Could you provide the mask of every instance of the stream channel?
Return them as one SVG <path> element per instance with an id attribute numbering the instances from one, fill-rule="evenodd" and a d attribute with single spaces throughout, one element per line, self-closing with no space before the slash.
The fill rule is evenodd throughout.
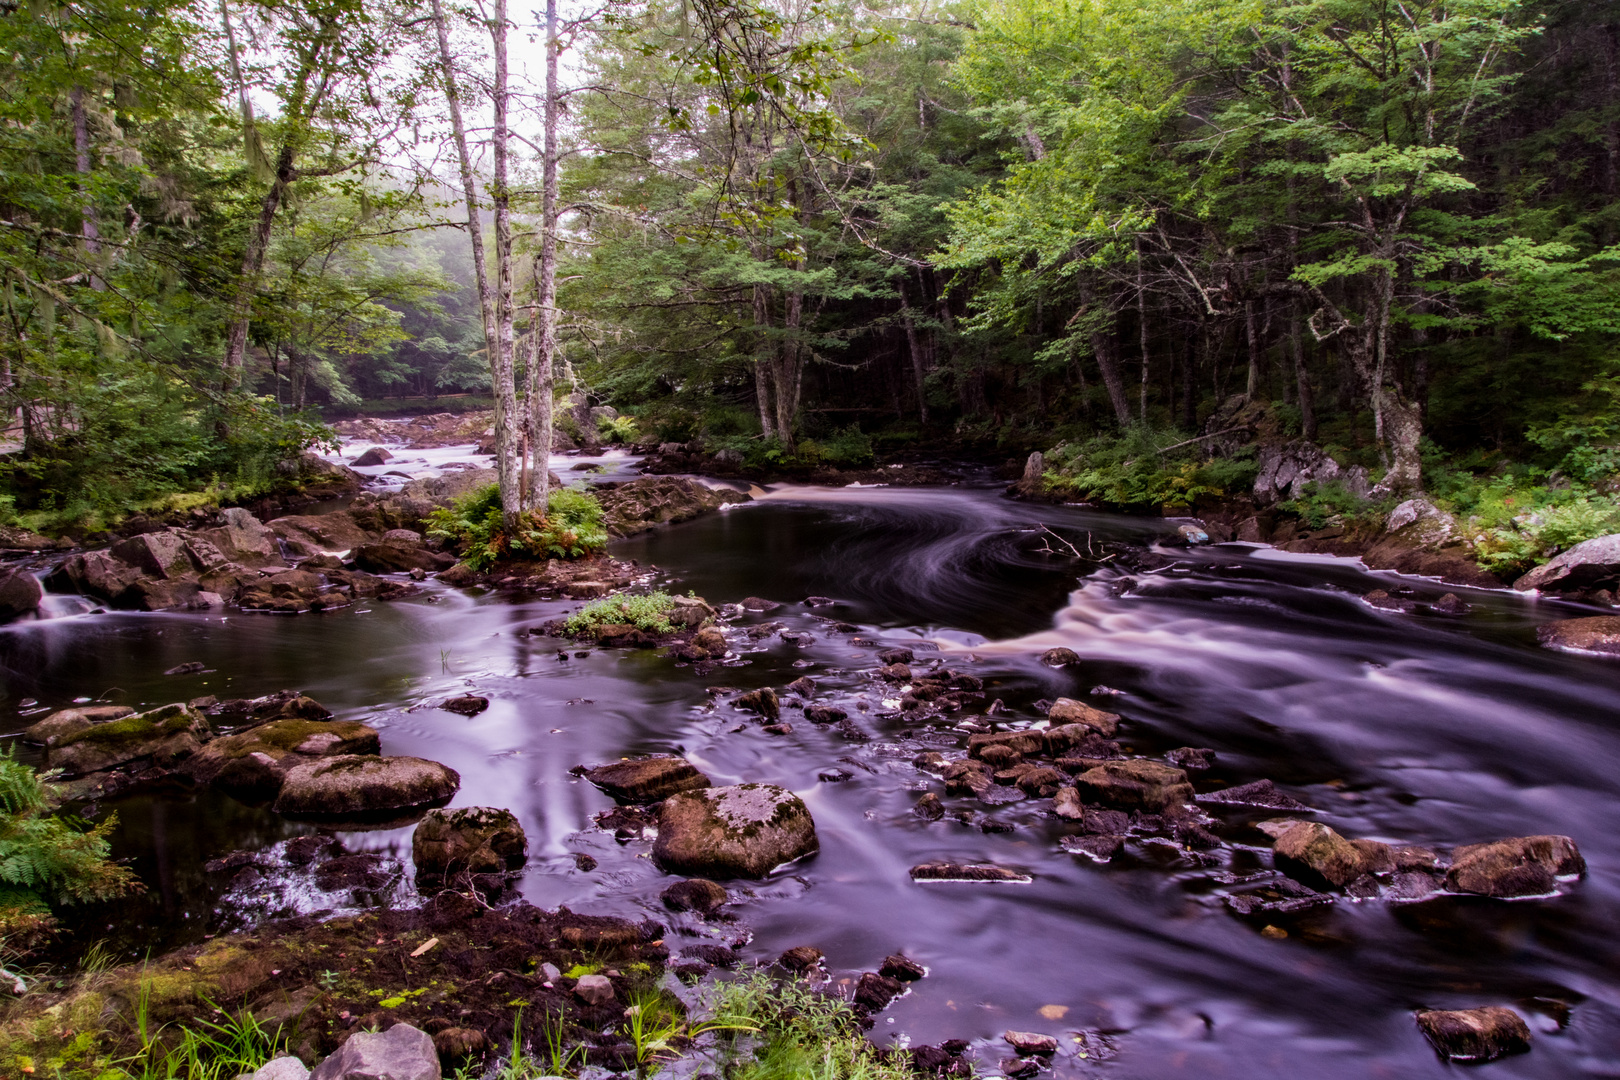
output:
<path id="1" fill-rule="evenodd" d="M 1220 1078 L 1430 1077 L 1451 1072 L 1416 1031 L 1411 1010 L 1513 1004 L 1532 1021 L 1532 1052 L 1483 1067 L 1502 1077 L 1620 1076 L 1620 668 L 1536 647 L 1536 622 L 1591 612 L 1569 605 L 1364 572 L 1356 562 L 1238 545 L 1165 549 L 1162 569 L 1135 573 L 1043 554 L 1043 523 L 1075 541 L 1152 547 L 1173 538 L 1176 523 L 1009 501 L 989 484 L 935 488 L 775 488 L 757 502 L 615 543 L 612 554 L 651 567 L 647 583 L 723 603 L 759 595 L 785 605 L 731 625 L 777 622 L 814 640 L 736 637 L 743 663 L 698 673 L 655 651 L 596 649 L 561 661 L 556 639 L 517 633 L 579 607 L 577 601 L 520 602 L 428 581 L 421 596 L 316 615 L 78 613 L 0 630 L 9 729 L 74 700 L 101 697 L 142 707 L 209 694 L 243 698 L 298 687 L 343 717 L 379 727 L 385 752 L 442 760 L 464 778 L 454 804 L 511 808 L 527 828 L 532 856 L 518 888 L 540 906 L 659 919 L 681 941 L 740 940 L 750 962 L 813 943 L 840 976 L 875 968 L 886 954 L 902 950 L 930 973 L 877 1018 L 874 1040 L 997 1039 L 1009 1027 L 1065 1038 L 1058 1075 Z M 1121 713 L 1126 750 L 1155 756 L 1180 746 L 1212 748 L 1214 767 L 1191 776 L 1200 792 L 1268 777 L 1343 835 L 1444 848 L 1506 836 L 1561 832 L 1578 840 L 1591 870 L 1554 897 L 1514 902 L 1450 895 L 1410 904 L 1350 900 L 1255 920 L 1234 915 L 1223 898 L 1270 870 L 1268 840 L 1251 825 L 1275 812 L 1205 805 L 1223 846 L 1201 853 L 1139 837 L 1105 866 L 1064 852 L 1058 840 L 1075 829 L 1033 799 L 997 807 L 954 796 L 910 762 L 920 751 L 961 747 L 960 713 L 907 722 L 882 705 L 894 692 L 873 679 L 879 649 L 901 645 L 980 678 L 1016 720 L 1038 721 L 1034 702 L 1066 695 Z M 757 883 L 733 883 L 729 921 L 707 923 L 663 910 L 648 841 L 619 842 L 591 820 L 613 804 L 569 768 L 646 753 L 682 753 L 719 784 L 761 780 L 797 791 L 814 812 L 821 853 Z M 147 895 L 96 913 L 84 939 L 103 936 L 125 956 L 181 945 L 283 913 L 413 899 L 408 872 L 378 895 L 328 896 L 294 879 L 235 889 L 204 862 L 310 831 L 207 792 L 129 798 L 91 811 L 119 813 L 117 847 L 150 886 Z M 869 741 L 852 741 L 785 708 L 792 734 L 773 737 L 707 687 L 781 687 L 803 674 L 818 682 L 818 702 L 844 707 Z M 936 859 L 989 862 L 1029 872 L 1031 884 L 914 884 L 907 869 Z M 1472 607 L 1464 616 L 1377 611 L 1359 596 L 1399 583 L 1430 599 L 1455 591 Z M 341 834 L 347 848 L 409 858 L 409 828 Z M 929 790 L 971 820 L 922 821 L 911 805 Z M 492 707 L 471 720 L 433 706 L 465 691 L 489 696 Z M 1037 658 L 1054 645 L 1076 650 L 1083 662 L 1053 670 Z M 187 677 L 162 672 L 194 660 L 211 670 Z M 999 1047 L 984 1043 L 979 1065 L 993 1073 Z"/>

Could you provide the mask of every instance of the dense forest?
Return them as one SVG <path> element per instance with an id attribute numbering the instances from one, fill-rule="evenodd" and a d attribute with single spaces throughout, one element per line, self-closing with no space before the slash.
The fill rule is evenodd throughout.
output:
<path id="1" fill-rule="evenodd" d="M 322 420 L 358 410 L 491 403 L 511 513 L 537 492 L 516 493 L 525 448 L 545 442 L 553 396 L 579 392 L 631 415 L 610 435 L 734 450 L 758 468 L 866 463 L 875 450 L 1016 454 L 1043 448 L 1054 489 L 1115 505 L 1183 505 L 1246 486 L 1255 466 L 1218 437 L 1243 425 L 1318 444 L 1342 464 L 1370 469 L 1371 491 L 1314 490 L 1315 513 L 1422 491 L 1474 515 L 1508 564 L 1613 524 L 1620 266 L 1620 11 L 1613 4 L 1190 0 L 1162 5 L 1044 0 L 952 5 L 662 3 L 534 13 L 322 0 L 258 0 L 220 5 L 8 4 L 3 18 L 0 374 L 17 448 L 2 467 L 11 514 L 101 515 L 204 486 L 224 500 L 273 484 L 277 462 L 325 437 Z M 1532 503 L 1554 533 L 1521 537 Z"/>

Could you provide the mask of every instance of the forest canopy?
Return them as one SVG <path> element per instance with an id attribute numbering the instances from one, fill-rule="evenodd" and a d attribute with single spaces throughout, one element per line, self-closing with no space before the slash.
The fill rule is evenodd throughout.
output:
<path id="1" fill-rule="evenodd" d="M 493 406 L 508 516 L 544 504 L 544 470 L 520 467 L 547 439 L 554 397 L 573 393 L 632 412 L 645 439 L 734 450 L 758 464 L 862 462 L 878 447 L 1012 453 L 1066 444 L 1076 468 L 1105 469 L 1111 448 L 1202 440 L 1246 410 L 1373 473 L 1375 498 L 1507 476 L 1599 496 L 1620 463 L 1615 337 L 1620 330 L 1620 4 L 1516 1 L 1010 0 L 988 3 L 615 2 L 599 8 L 300 0 L 0 4 L 0 264 L 0 389 L 12 424 L 0 471 L 8 513 L 103 514 L 204 487 L 223 500 L 265 490 L 344 413 L 466 400 Z M 1149 488 L 1110 501 L 1152 503 Z"/>

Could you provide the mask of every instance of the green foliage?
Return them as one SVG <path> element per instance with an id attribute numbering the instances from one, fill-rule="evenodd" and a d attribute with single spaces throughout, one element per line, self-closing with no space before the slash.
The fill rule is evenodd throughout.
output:
<path id="1" fill-rule="evenodd" d="M 605 597 L 592 602 L 566 620 L 565 632 L 577 637 L 589 636 L 603 625 L 625 624 L 650 633 L 667 634 L 674 630 L 667 617 L 676 606 L 675 598 L 659 590 L 648 594 L 626 595 Z"/>
<path id="2" fill-rule="evenodd" d="M 633 443 L 639 438 L 639 431 L 635 418 L 625 415 L 610 418 L 604 415 L 598 418 L 597 423 L 599 433 L 608 443 Z"/>
<path id="3" fill-rule="evenodd" d="M 1202 461 L 1192 456 L 1191 448 L 1165 454 L 1158 449 L 1184 441 L 1185 436 L 1174 430 L 1130 429 L 1118 437 L 1097 437 L 1083 444 L 1059 446 L 1049 454 L 1044 479 L 1050 490 L 1080 499 L 1119 507 L 1157 510 L 1163 506 L 1185 508 L 1201 497 L 1221 497 L 1251 488 L 1258 469 L 1250 450 L 1234 457 Z"/>
<path id="4" fill-rule="evenodd" d="M 254 1071 L 273 1058 L 289 1052 L 281 1026 L 271 1028 L 257 1020 L 246 1007 L 232 1014 L 209 1003 L 219 1020 L 198 1020 L 174 1030 L 163 1028 L 149 1031 L 145 1018 L 147 1003 L 141 1000 L 136 1006 L 136 1025 L 142 1047 L 133 1058 L 119 1063 L 132 1080 L 225 1080 Z M 140 989 L 144 998 L 151 991 L 144 981 Z"/>
<path id="5" fill-rule="evenodd" d="M 12 892 L 10 909 L 28 908 L 26 893 L 35 895 L 52 905 L 66 905 L 111 899 L 141 890 L 141 883 L 129 870 L 110 861 L 109 837 L 117 824 L 114 815 L 95 826 L 52 813 L 53 801 L 50 789 L 30 767 L 17 761 L 12 747 L 0 754 L 0 882 L 22 892 Z"/>
<path id="6" fill-rule="evenodd" d="M 467 565 L 481 573 L 505 558 L 547 558 L 578 559 L 601 550 L 608 544 L 601 505 L 583 484 L 549 492 L 546 514 L 526 513 L 517 529 L 509 529 L 505 523 L 498 484 L 492 484 L 469 493 L 448 506 L 435 509 L 426 520 L 428 535 L 453 542 Z"/>
<path id="7" fill-rule="evenodd" d="M 1371 520 L 1381 518 L 1389 508 L 1390 499 L 1380 503 L 1372 503 L 1351 492 L 1341 481 L 1334 480 L 1324 483 L 1315 481 L 1306 484 L 1301 498 L 1278 503 L 1279 510 L 1297 515 L 1309 530 L 1321 529 L 1332 523 L 1342 523 L 1349 519 L 1364 518 Z"/>
<path id="8" fill-rule="evenodd" d="M 902 1060 L 887 1060 L 866 1038 L 858 1017 L 847 1001 L 815 992 L 797 982 L 778 984 L 763 974 L 739 981 L 716 985 L 710 1004 L 714 1029 L 756 1032 L 743 1051 L 732 1055 L 722 1073 L 733 1080 L 907 1080 L 912 1074 Z"/>

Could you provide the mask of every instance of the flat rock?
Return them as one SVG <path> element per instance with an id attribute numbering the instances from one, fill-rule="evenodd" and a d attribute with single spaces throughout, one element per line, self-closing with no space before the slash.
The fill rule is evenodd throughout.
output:
<path id="1" fill-rule="evenodd" d="M 1076 786 L 1082 795 L 1089 800 L 1107 805 L 1156 813 L 1193 801 L 1194 793 L 1184 771 L 1143 759 L 1104 762 L 1076 777 Z"/>
<path id="2" fill-rule="evenodd" d="M 345 817 L 382 814 L 444 804 L 460 787 L 459 773 L 442 764 L 415 757 L 383 758 L 345 755 L 295 767 L 288 772 L 272 808 L 276 813 L 312 817 Z"/>
<path id="3" fill-rule="evenodd" d="M 1036 730 L 1024 730 L 970 735 L 968 746 L 969 756 L 975 758 L 983 758 L 985 750 L 991 747 L 1004 747 L 1020 755 L 1029 755 L 1043 753 L 1046 744 L 1044 732 Z"/>
<path id="4" fill-rule="evenodd" d="M 1452 866 L 1447 876 L 1448 887 L 1456 891 L 1499 897 L 1544 895 L 1554 891 L 1557 878 L 1584 874 L 1586 864 L 1573 839 L 1559 835 L 1540 835 L 1506 839 L 1460 847 L 1453 854 Z"/>
<path id="5" fill-rule="evenodd" d="M 1537 639 L 1543 646 L 1552 649 L 1613 655 L 1620 655 L 1620 616 L 1596 616 L 1554 621 L 1537 626 Z"/>
<path id="6" fill-rule="evenodd" d="M 1291 811 L 1310 811 L 1310 807 L 1277 790 L 1270 779 L 1263 779 L 1221 790 L 1198 795 L 1197 802 L 1254 807 Z"/>
<path id="7" fill-rule="evenodd" d="M 362 1031 L 351 1034 L 339 1049 L 319 1064 L 311 1075 L 311 1080 L 441 1080 L 439 1057 L 431 1036 L 409 1025 L 400 1023 L 379 1034 Z"/>
<path id="8" fill-rule="evenodd" d="M 462 695 L 442 702 L 439 708 L 469 717 L 477 715 L 487 709 L 489 705 L 489 698 L 477 695 Z"/>
<path id="9" fill-rule="evenodd" d="M 28 742 L 49 747 L 65 737 L 87 730 L 96 725 L 110 722 L 134 714 L 135 709 L 125 706 L 86 706 L 57 711 L 23 730 L 23 739 Z"/>
<path id="10" fill-rule="evenodd" d="M 613 763 L 585 771 L 584 778 L 618 801 L 635 804 L 648 804 L 661 801 L 675 794 L 711 787 L 711 780 L 684 759 L 670 756 L 646 758 Z"/>
<path id="11" fill-rule="evenodd" d="M 1043 1055 L 1055 1054 L 1059 1046 L 1057 1038 L 1044 1034 L 1008 1030 L 1004 1035 L 1004 1040 L 1018 1053 L 1024 1055 L 1034 1054 Z"/>
<path id="12" fill-rule="evenodd" d="M 1465 1010 L 1433 1010 L 1417 1012 L 1416 1019 L 1419 1029 L 1437 1052 L 1447 1059 L 1468 1062 L 1483 1062 L 1530 1049 L 1530 1032 L 1524 1020 L 1512 1010 L 1497 1005 Z"/>
<path id="13" fill-rule="evenodd" d="M 1116 733 L 1120 717 L 1116 714 L 1097 709 L 1070 698 L 1058 698 L 1046 713 L 1050 724 L 1055 728 L 1066 725 L 1083 725 L 1105 738 L 1110 738 Z"/>
<path id="14" fill-rule="evenodd" d="M 1060 840 L 1060 847 L 1069 854 L 1099 863 L 1106 863 L 1116 856 L 1123 847 L 1125 839 L 1124 835 L 1096 834 L 1095 835 L 1067 836 Z"/>
<path id="15" fill-rule="evenodd" d="M 47 764 L 70 777 L 96 772 L 145 759 L 162 768 L 171 768 L 198 751 L 213 732 L 200 712 L 185 704 L 172 704 L 149 711 L 94 725 L 61 737 L 47 749 Z"/>
<path id="16" fill-rule="evenodd" d="M 652 854 L 654 862 L 667 873 L 726 878 L 735 877 L 762 878 L 779 865 L 813 854 L 820 848 L 809 809 L 797 795 L 776 786 L 761 784 L 745 784 L 684 792 L 667 797 L 660 810 L 658 832 Z"/>
<path id="17" fill-rule="evenodd" d="M 990 864 L 968 864 L 944 861 L 919 864 L 911 868 L 910 875 L 913 881 L 924 882 L 1028 883 L 1034 880 L 1029 874 Z"/>

